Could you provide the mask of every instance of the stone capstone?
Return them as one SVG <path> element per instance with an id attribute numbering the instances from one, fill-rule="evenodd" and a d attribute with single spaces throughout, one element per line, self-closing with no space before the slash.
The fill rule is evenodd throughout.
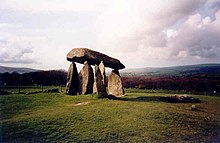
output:
<path id="1" fill-rule="evenodd" d="M 67 55 L 67 60 L 73 62 L 77 62 L 83 64 L 86 60 L 91 65 L 99 65 L 102 60 L 106 67 L 108 67 L 119 70 L 119 69 L 123 69 L 126 67 L 117 59 L 113 58 L 101 53 L 85 48 L 73 48 Z"/>
<path id="2" fill-rule="evenodd" d="M 77 95 L 79 82 L 78 79 L 78 73 L 77 68 L 75 63 L 74 62 L 70 64 L 67 76 L 66 92 L 67 94 L 72 95 Z"/>
<path id="3" fill-rule="evenodd" d="M 106 97 L 108 96 L 106 91 L 106 87 L 103 83 L 103 79 L 100 69 L 98 65 L 95 65 L 95 80 L 98 96 L 99 98 Z"/>
<path id="4" fill-rule="evenodd" d="M 118 70 L 125 68 L 125 66 L 117 59 L 113 58 L 101 53 L 85 48 L 73 48 L 67 55 L 67 60 L 72 62 L 72 63 L 69 68 L 68 72 L 66 88 L 66 93 L 72 95 L 83 94 L 87 94 L 98 93 L 98 97 L 109 97 L 106 90 L 107 86 L 108 86 L 108 90 L 110 95 L 116 96 L 120 96 L 124 95 L 124 90 L 122 85 L 122 81 Z M 114 69 L 111 73 L 108 79 L 108 84 L 107 83 L 105 71 L 105 67 L 108 67 Z M 83 67 L 79 74 L 78 74 L 76 66 L 74 62 L 77 62 L 85 65 Z M 91 65 L 95 65 L 95 72 L 93 72 Z"/>
<path id="5" fill-rule="evenodd" d="M 92 67 L 89 65 L 87 61 L 86 62 L 85 60 L 84 65 L 80 72 L 79 73 L 79 94 L 92 94 L 93 92 L 93 91 L 94 75 Z"/>
<path id="6" fill-rule="evenodd" d="M 124 95 L 124 91 L 122 83 L 121 77 L 118 70 L 113 70 L 110 74 L 108 78 L 108 90 L 110 95 L 118 96 L 122 96 Z"/>

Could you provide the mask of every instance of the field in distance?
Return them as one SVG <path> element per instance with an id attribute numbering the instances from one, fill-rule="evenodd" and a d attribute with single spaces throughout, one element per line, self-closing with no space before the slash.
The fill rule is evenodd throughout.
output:
<path id="1" fill-rule="evenodd" d="M 199 103 L 170 103 L 162 101 L 160 97 L 172 95 L 167 93 L 152 93 L 147 90 L 142 90 L 126 89 L 126 96 L 116 99 L 99 99 L 94 95 L 67 96 L 63 93 L 38 93 L 29 95 L 21 94 L 13 94 L 0 96 L 0 107 L 1 119 L 0 124 L 1 128 L 0 133 L 1 137 L 0 142 L 220 142 L 220 114 L 219 109 L 220 101 L 220 97 L 216 96 L 192 95 L 193 97 L 198 98 L 203 102 Z M 191 110 L 192 104 L 195 104 L 197 110 Z"/>

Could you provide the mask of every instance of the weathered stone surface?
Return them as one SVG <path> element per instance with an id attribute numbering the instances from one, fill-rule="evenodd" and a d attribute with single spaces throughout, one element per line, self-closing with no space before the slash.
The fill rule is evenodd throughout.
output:
<path id="1" fill-rule="evenodd" d="M 79 82 L 78 81 L 78 73 L 77 68 L 75 63 L 71 63 L 69 67 L 67 78 L 66 91 L 67 94 L 72 95 L 77 95 Z"/>
<path id="2" fill-rule="evenodd" d="M 91 65 L 95 65 L 95 64 L 99 65 L 101 61 L 103 61 L 106 67 L 111 67 L 109 68 L 117 69 L 117 70 L 125 68 L 125 66 L 118 60 L 114 58 L 108 56 L 104 54 L 85 48 L 73 48 L 67 55 L 67 60 L 73 62 L 77 62 L 83 64 L 86 60 Z"/>
<path id="3" fill-rule="evenodd" d="M 96 84 L 97 86 L 96 80 L 95 71 L 94 73 L 94 78 L 93 89 L 93 93 L 97 93 L 97 87 Z"/>
<path id="4" fill-rule="evenodd" d="M 92 94 L 93 92 L 93 91 L 94 75 L 92 67 L 89 65 L 87 61 L 86 62 L 85 60 L 84 65 L 82 69 L 79 74 L 79 94 Z"/>
<path id="5" fill-rule="evenodd" d="M 97 81 L 95 81 L 97 89 L 98 97 L 107 97 L 108 95 L 107 94 L 105 85 L 103 84 L 103 80 L 102 75 L 100 69 L 98 65 L 95 65 L 95 80 Z"/>
<path id="6" fill-rule="evenodd" d="M 106 78 L 105 67 L 103 61 L 101 61 L 100 65 L 99 63 L 99 67 L 102 77 L 102 81 L 104 86 L 107 87 Z"/>
<path id="7" fill-rule="evenodd" d="M 100 72 L 102 77 L 102 82 L 105 87 L 107 87 L 106 79 L 105 68 L 103 61 L 101 61 L 101 63 L 99 65 Z M 94 74 L 94 80 L 93 89 L 93 93 L 97 93 L 96 79 L 96 77 Z"/>
<path id="8" fill-rule="evenodd" d="M 108 90 L 110 95 L 118 96 L 122 96 L 124 95 L 124 91 L 122 83 L 121 77 L 118 70 L 113 70 L 110 74 L 108 78 Z"/>
<path id="9" fill-rule="evenodd" d="M 94 74 L 94 80 L 93 89 L 93 93 L 97 93 L 97 92 L 96 79 Z"/>

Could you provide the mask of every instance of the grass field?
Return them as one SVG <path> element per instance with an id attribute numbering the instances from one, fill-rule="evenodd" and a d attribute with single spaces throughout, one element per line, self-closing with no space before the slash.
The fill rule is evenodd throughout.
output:
<path id="1" fill-rule="evenodd" d="M 193 97 L 198 98 L 203 102 L 194 104 L 198 110 L 191 110 L 192 103 L 173 103 L 163 102 L 159 97 L 171 95 L 167 93 L 150 93 L 144 90 L 131 90 L 126 90 L 127 95 L 118 99 L 99 99 L 94 95 L 67 96 L 63 93 L 40 93 L 27 95 L 23 94 L 13 94 L 0 96 L 0 107 L 1 119 L 0 142 L 151 142 L 220 142 L 220 97 L 215 96 L 193 95 Z"/>

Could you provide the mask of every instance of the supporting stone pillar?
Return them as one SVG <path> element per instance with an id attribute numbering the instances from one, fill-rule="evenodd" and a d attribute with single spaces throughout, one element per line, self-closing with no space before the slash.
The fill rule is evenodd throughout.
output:
<path id="1" fill-rule="evenodd" d="M 93 89 L 93 93 L 97 93 L 97 87 L 96 84 L 97 86 L 96 81 L 95 71 L 94 74 L 94 78 Z"/>
<path id="2" fill-rule="evenodd" d="M 107 87 L 106 79 L 105 68 L 103 61 L 101 61 L 101 63 L 99 65 L 100 72 L 102 77 L 102 82 L 105 87 Z M 94 82 L 93 89 L 93 93 L 97 93 L 96 79 L 95 78 L 97 76 L 94 75 Z"/>
<path id="3" fill-rule="evenodd" d="M 95 80 L 97 89 L 98 97 L 101 97 L 99 98 L 103 97 L 107 97 L 108 95 L 106 91 L 106 88 L 104 84 L 103 85 L 103 80 L 104 80 L 101 73 L 100 69 L 98 65 L 95 65 Z"/>
<path id="4" fill-rule="evenodd" d="M 94 75 L 92 67 L 91 67 L 87 61 L 86 62 L 85 60 L 84 65 L 82 69 L 79 74 L 79 94 L 92 94 L 93 92 L 93 91 Z"/>
<path id="5" fill-rule="evenodd" d="M 118 70 L 112 70 L 112 71 L 109 76 L 108 79 L 108 90 L 110 95 L 118 96 L 122 96 L 124 95 L 124 91 L 122 83 L 121 77 Z"/>
<path id="6" fill-rule="evenodd" d="M 72 62 L 69 67 L 67 78 L 66 90 L 66 94 L 73 95 L 77 95 L 79 82 L 78 79 L 78 73 L 76 65 L 74 62 Z"/>
<path id="7" fill-rule="evenodd" d="M 107 87 L 106 79 L 105 68 L 103 61 L 101 61 L 100 65 L 99 63 L 99 67 L 102 77 L 102 81 L 104 86 Z"/>

